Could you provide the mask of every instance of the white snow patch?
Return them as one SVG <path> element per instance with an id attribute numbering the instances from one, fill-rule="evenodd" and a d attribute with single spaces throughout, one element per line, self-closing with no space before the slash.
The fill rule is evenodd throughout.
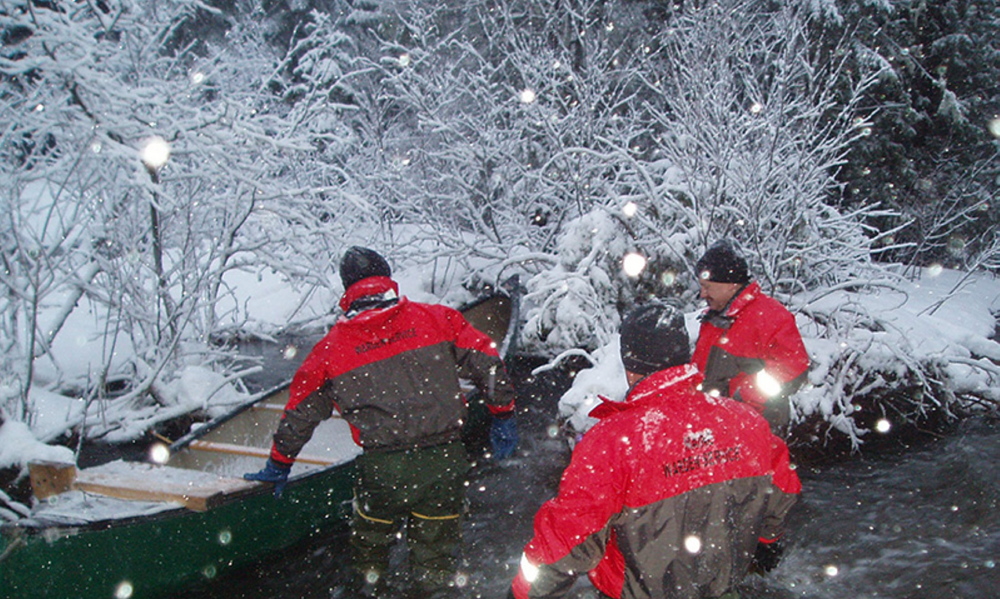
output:
<path id="1" fill-rule="evenodd" d="M 19 422 L 8 420 L 0 428 L 0 469 L 13 466 L 23 468 L 33 461 L 46 461 L 70 464 L 76 463 L 73 452 L 66 447 L 47 445 L 37 440 L 35 436 L 26 424 Z"/>

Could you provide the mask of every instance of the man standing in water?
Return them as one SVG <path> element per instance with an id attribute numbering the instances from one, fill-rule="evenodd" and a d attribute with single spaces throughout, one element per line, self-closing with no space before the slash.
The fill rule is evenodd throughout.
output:
<path id="1" fill-rule="evenodd" d="M 542 505 L 534 519 L 534 537 L 526 546 L 511 592 L 516 599 L 556 599 L 566 596 L 578 575 L 585 573 L 603 596 L 618 599 L 656 599 L 735 598 L 737 584 L 747 572 L 755 556 L 764 559 L 767 547 L 780 537 L 786 517 L 802 486 L 789 461 L 788 446 L 771 432 L 766 421 L 750 407 L 724 397 L 714 397 L 696 390 L 702 376 L 689 361 L 689 341 L 682 314 L 673 308 L 654 301 L 640 306 L 626 315 L 621 326 L 621 356 L 630 388 L 624 402 L 605 401 L 589 413 L 600 421 L 581 438 L 562 477 L 557 496 Z M 758 564 L 764 570 L 776 563 Z"/>
<path id="2" fill-rule="evenodd" d="M 809 359 L 793 315 L 777 301 L 763 293 L 759 284 L 750 278 L 746 261 L 728 241 L 720 241 L 710 247 L 696 264 L 696 271 L 700 286 L 700 297 L 707 302 L 708 308 L 701 316 L 701 326 L 692 359 L 704 376 L 703 390 L 709 393 L 727 396 L 750 405 L 767 419 L 776 435 L 784 437 L 787 433 L 790 417 L 789 397 L 805 380 Z"/>
<path id="3" fill-rule="evenodd" d="M 494 418 L 491 433 L 495 459 L 510 457 L 518 441 L 514 416 L 514 390 L 491 338 L 472 327 L 458 311 L 444 306 L 412 302 L 400 296 L 386 259 L 371 249 L 352 246 L 342 258 L 340 272 L 345 292 L 339 303 L 344 315 L 311 351 L 292 380 L 290 394 L 266 468 L 245 478 L 275 483 L 276 496 L 281 493 L 295 459 L 319 423 L 336 411 L 349 423 L 355 440 L 364 450 L 358 458 L 351 542 L 355 580 L 350 591 L 364 597 L 385 597 L 390 550 L 402 527 L 408 544 L 413 597 L 422 598 L 448 597 L 455 590 L 466 474 L 470 465 L 460 434 L 468 413 L 458 379 L 470 380 L 484 396 Z"/>

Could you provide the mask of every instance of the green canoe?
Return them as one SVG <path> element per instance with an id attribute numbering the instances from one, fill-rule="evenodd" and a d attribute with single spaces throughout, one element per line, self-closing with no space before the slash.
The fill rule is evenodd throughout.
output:
<path id="1" fill-rule="evenodd" d="M 70 489 L 42 500 L 30 517 L 0 529 L 0 585 L 6 598 L 104 598 L 121 599 L 169 596 L 193 583 L 260 560 L 287 547 L 346 526 L 352 492 L 353 451 L 348 450 L 342 459 L 322 459 L 351 441 L 346 423 L 323 427 L 310 443 L 311 462 L 298 465 L 282 498 L 276 500 L 268 486 L 241 480 L 241 473 L 257 470 L 263 462 L 287 392 L 282 388 L 223 417 L 175 444 L 166 465 L 116 462 L 78 471 Z"/>
<path id="2" fill-rule="evenodd" d="M 116 461 L 84 470 L 39 464 L 36 489 L 48 489 L 28 518 L 0 527 L 0 595 L 7 599 L 118 599 L 172 597 L 184 588 L 268 558 L 286 548 L 346 529 L 352 494 L 353 460 L 358 453 L 345 422 L 335 417 L 320 425 L 302 452 L 281 499 L 275 499 L 270 486 L 242 480 L 242 473 L 258 470 L 267 457 L 273 432 L 287 399 L 287 386 L 275 389 L 206 424 L 170 445 L 161 464 Z M 509 351 L 517 316 L 517 293 L 494 293 L 461 309 L 471 323 L 495 339 L 503 356 Z M 467 438 L 483 438 L 475 430 L 488 421 L 481 403 L 471 397 Z"/>

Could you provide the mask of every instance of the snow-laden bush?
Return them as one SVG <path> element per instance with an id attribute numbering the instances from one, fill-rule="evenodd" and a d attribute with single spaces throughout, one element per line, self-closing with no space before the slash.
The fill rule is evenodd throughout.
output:
<path id="1" fill-rule="evenodd" d="M 139 408 L 156 386 L 169 381 L 190 359 L 231 369 L 232 361 L 206 345 L 246 324 L 246 311 L 233 292 L 232 279 L 246 273 L 278 272 L 288 284 L 323 288 L 330 262 L 346 235 L 368 216 L 365 203 L 350 192 L 332 161 L 353 144 L 351 134 L 327 110 L 326 80 L 316 81 L 293 109 L 269 92 L 261 74 L 273 73 L 282 54 L 265 43 L 266 33 L 251 20 L 226 34 L 186 40 L 195 22 L 207 26 L 218 13 L 201 2 L 141 3 L 128 1 L 81 5 L 70 11 L 57 2 L 3 9 L 6 30 L 19 32 L 5 43 L 0 82 L 0 108 L 6 125 L 0 135 L 0 238 L 4 275 L 0 277 L 0 385 L 16 392 L 0 394 L 0 412 L 17 421 L 32 422 L 37 411 L 30 400 L 34 384 L 51 390 L 86 387 L 97 398 L 126 361 L 129 374 L 140 376 L 129 399 Z M 86 356 L 90 363 L 86 372 L 66 373 L 53 356 L 53 346 L 93 341 L 72 339 L 71 320 L 83 317 L 95 322 L 105 342 Z M 150 146 L 167 149 L 154 162 L 146 151 Z M 324 110 L 308 110 L 319 96 Z"/>
<path id="2" fill-rule="evenodd" d="M 802 298 L 843 282 L 869 278 L 872 248 L 892 248 L 891 231 L 867 231 L 874 208 L 854 194 L 855 213 L 841 211 L 839 173 L 854 142 L 874 131 L 859 103 L 884 61 L 858 60 L 862 69 L 844 68 L 856 45 L 812 38 L 824 34 L 801 3 L 740 0 L 662 5 L 653 28 L 637 3 L 502 1 L 490 5 L 396 1 L 359 19 L 357 11 L 282 11 L 272 19 L 190 0 L 163 4 L 126 1 L 59 10 L 61 4 L 14 2 L 10 14 L 0 104 L 9 125 L 0 136 L 0 243 L 5 261 L 0 288 L 0 410 L 16 421 L 36 419 L 33 391 L 90 389 L 98 407 L 105 381 L 123 372 L 139 379 L 117 403 L 148 412 L 174 409 L 163 392 L 192 361 L 231 371 L 241 366 L 210 343 L 322 324 L 339 294 L 335 263 L 345 245 L 368 242 L 390 254 L 395 265 L 426 269 L 419 294 L 454 301 L 517 273 L 529 286 L 523 350 L 547 355 L 600 349 L 614 337 L 621 310 L 648 294 L 671 299 L 691 311 L 696 304 L 692 264 L 710 243 L 725 236 L 741 242 L 763 286 L 838 331 L 855 330 L 847 314 L 826 315 Z M 866 389 L 880 379 L 904 389 L 937 389 L 937 381 L 954 377 L 954 358 L 916 377 L 899 374 L 869 380 L 857 357 L 830 364 L 845 389 Z M 153 134 L 170 141 L 171 158 L 158 170 L 142 166 L 138 149 Z M 635 280 L 621 274 L 621 259 L 627 251 L 644 255 L 648 267 Z M 89 362 L 82 371 L 56 358 L 67 345 Z M 941 236 L 961 214 L 942 210 L 924 220 L 942 222 Z M 980 263 L 996 270 L 996 242 Z M 262 323 L 259 312 L 282 315 Z"/>
<path id="3" fill-rule="evenodd" d="M 885 278 L 829 287 L 789 298 L 789 307 L 795 312 L 811 361 L 807 384 L 792 397 L 793 423 L 791 444 L 819 451 L 829 448 L 856 450 L 887 435 L 919 429 L 938 429 L 962 416 L 1000 411 L 1000 345 L 995 338 L 997 300 L 1000 296 L 1000 279 L 986 273 L 969 274 L 935 268 L 926 270 L 915 280 L 902 279 L 891 268 L 883 271 Z M 587 416 L 600 394 L 620 401 L 626 390 L 615 335 L 607 344 L 588 354 L 593 366 L 579 373 L 571 389 L 560 399 L 560 414 L 572 435 L 585 431 L 595 422 Z M 697 333 L 696 312 L 688 313 L 688 329 L 693 341 Z"/>
<path id="4" fill-rule="evenodd" d="M 572 348 L 595 348 L 607 343 L 620 322 L 618 308 L 629 300 L 628 284 L 621 270 L 621 261 L 629 249 L 629 241 L 621 224 L 604 211 L 595 211 L 569 224 L 565 233 L 558 241 L 556 254 L 558 261 L 552 268 L 539 273 L 526 282 L 527 292 L 523 300 L 526 306 L 525 319 L 520 346 L 522 351 L 546 354 Z"/>
<path id="5" fill-rule="evenodd" d="M 805 443 L 829 443 L 832 430 L 846 435 L 855 450 L 864 442 L 867 435 L 886 433 L 898 426 L 937 428 L 960 416 L 1000 409 L 1000 346 L 994 338 L 996 326 L 994 312 L 1000 281 L 986 272 L 964 273 L 934 267 L 923 270 L 913 281 L 899 276 L 895 268 L 884 268 L 884 278 L 825 288 L 795 298 L 812 362 L 809 378 L 810 384 L 799 392 L 793 403 L 800 425 L 798 441 Z"/>
<path id="6" fill-rule="evenodd" d="M 632 295 L 668 295 L 691 308 L 695 288 L 694 263 L 711 244 L 722 238 L 738 241 L 766 292 L 798 293 L 869 274 L 873 244 L 879 235 L 863 225 L 877 210 L 870 206 L 845 214 L 834 206 L 841 190 L 836 175 L 851 144 L 865 135 L 869 125 L 859 103 L 878 72 L 853 72 L 846 68 L 849 44 L 828 54 L 814 52 L 807 16 L 793 7 L 746 0 L 726 0 L 695 8 L 685 7 L 672 16 L 671 27 L 656 40 L 657 51 L 634 67 L 636 80 L 648 82 L 635 109 L 650 122 L 649 132 L 624 142 L 610 134 L 598 136 L 580 161 L 599 156 L 604 176 L 585 179 L 591 189 L 600 189 L 606 198 L 559 230 L 557 254 L 582 246 L 610 254 L 599 261 L 604 272 L 594 273 L 591 262 L 560 258 L 560 266 L 529 281 L 529 300 L 539 307 L 525 334 L 529 347 L 543 340 L 557 353 L 577 346 L 591 351 L 612 336 L 618 316 L 595 318 L 594 313 L 620 311 Z M 589 240 L 590 220 L 603 211 L 616 217 L 614 232 L 623 239 L 617 246 L 603 241 L 604 233 Z M 645 274 L 632 283 L 618 274 L 625 251 L 636 251 L 649 261 Z M 590 318 L 590 331 L 570 330 L 576 320 L 564 313 L 576 303 Z"/>

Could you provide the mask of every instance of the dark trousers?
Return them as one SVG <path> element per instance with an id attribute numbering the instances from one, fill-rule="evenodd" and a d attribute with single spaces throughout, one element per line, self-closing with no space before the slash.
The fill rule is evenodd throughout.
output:
<path id="1" fill-rule="evenodd" d="M 460 441 L 434 447 L 391 452 L 367 452 L 357 458 L 358 480 L 356 485 L 351 537 L 353 568 L 371 584 L 380 579 L 388 569 L 390 551 L 401 528 L 405 528 L 411 576 L 418 589 L 429 592 L 446 587 L 456 574 L 461 546 L 461 520 L 464 503 L 464 484 L 469 467 L 465 446 Z"/>

